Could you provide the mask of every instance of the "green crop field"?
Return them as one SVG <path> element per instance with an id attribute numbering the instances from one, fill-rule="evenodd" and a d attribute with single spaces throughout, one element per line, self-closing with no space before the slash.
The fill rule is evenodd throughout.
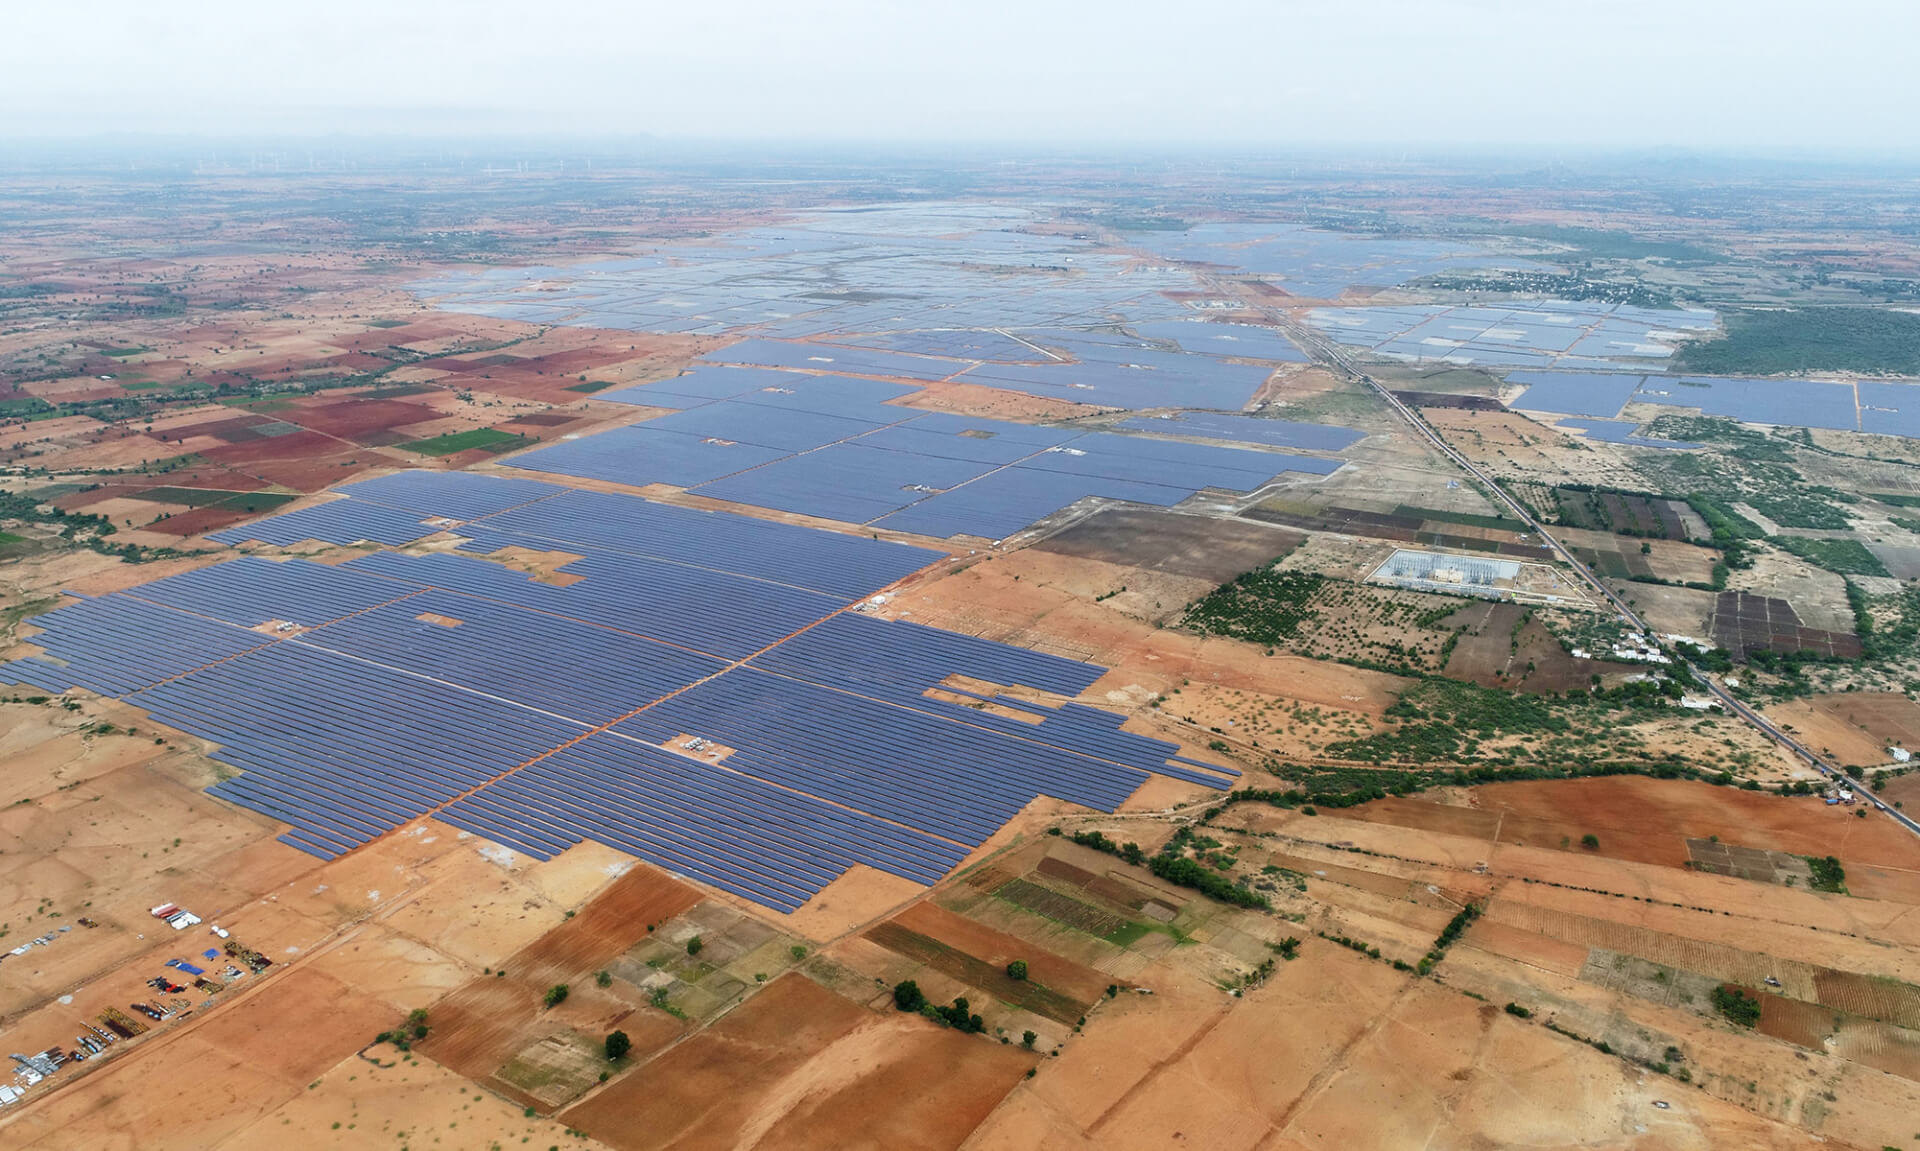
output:
<path id="1" fill-rule="evenodd" d="M 463 451 L 478 449 L 499 452 L 522 446 L 529 442 L 528 437 L 490 428 L 454 433 L 399 445 L 405 449 L 433 456 L 444 456 Z"/>

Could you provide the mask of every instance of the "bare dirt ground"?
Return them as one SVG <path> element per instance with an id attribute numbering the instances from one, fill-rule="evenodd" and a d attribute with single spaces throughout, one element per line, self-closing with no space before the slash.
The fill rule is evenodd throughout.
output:
<path id="1" fill-rule="evenodd" d="M 1777 721 L 1792 724 L 1809 745 L 1850 765 L 1880 767 L 1894 764 L 1888 748 L 1914 749 L 1920 745 L 1920 704 L 1903 694 L 1887 692 L 1848 692 L 1813 696 L 1769 706 L 1767 713 Z"/>

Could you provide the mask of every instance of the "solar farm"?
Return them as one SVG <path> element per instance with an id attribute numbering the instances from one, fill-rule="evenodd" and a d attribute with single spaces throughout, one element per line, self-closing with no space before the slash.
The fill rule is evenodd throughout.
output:
<path id="1" fill-rule="evenodd" d="M 1224 789 L 1235 772 L 1179 756 L 1173 744 L 1120 731 L 1121 716 L 1073 703 L 1106 669 L 903 622 L 870 618 L 852 609 L 943 556 L 917 547 L 508 479 L 457 473 L 402 473 L 352 485 L 333 520 L 287 528 L 305 538 L 367 515 L 390 515 L 424 534 L 452 526 L 457 552 L 373 552 L 339 565 L 242 557 L 79 602 L 42 617 L 44 655 L 6 664 L 0 677 L 57 692 L 79 687 L 134 703 L 167 724 L 216 743 L 215 756 L 241 773 L 212 787 L 213 794 L 293 825 L 281 841 L 328 860 L 427 815 L 545 860 L 588 838 L 768 907 L 791 912 L 856 863 L 923 884 L 936 881 L 1024 806 L 1042 794 L 1110 811 L 1154 774 Z M 550 584 L 485 557 L 509 548 L 577 555 Z M 1055 703 L 1004 696 L 979 684 L 1041 692 Z"/>
<path id="2" fill-rule="evenodd" d="M 1340 343 L 1396 360 L 1521 368 L 1613 368 L 1620 359 L 1659 369 L 1681 339 L 1715 330 L 1717 320 L 1712 311 L 1650 308 L 1576 301 L 1543 301 L 1494 305 L 1450 306 L 1426 305 L 1320 308 L 1310 312 L 1312 322 Z"/>
<path id="3" fill-rule="evenodd" d="M 1774 426 L 1803 427 L 1920 438 L 1920 384 L 1863 380 L 1854 381 L 1580 372 L 1520 371 L 1506 374 L 1506 380 L 1527 389 L 1509 405 L 1519 410 L 1570 414 L 1605 421 L 1617 420 L 1627 405 L 1643 404 L 1699 411 L 1703 414 Z M 1659 441 L 1646 440 L 1639 446 L 1669 446 Z"/>

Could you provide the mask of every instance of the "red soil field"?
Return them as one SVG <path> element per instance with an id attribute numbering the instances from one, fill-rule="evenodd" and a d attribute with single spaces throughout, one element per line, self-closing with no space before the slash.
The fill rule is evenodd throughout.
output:
<path id="1" fill-rule="evenodd" d="M 911 905 L 890 922 L 938 941 L 1001 970 L 1016 958 L 1028 962 L 1030 980 L 1068 997 L 1090 1004 L 1100 997 L 1113 980 L 1101 972 L 1036 947 L 1023 940 L 924 901 Z M 982 986 L 982 990 L 992 992 L 1000 989 Z"/>
<path id="2" fill-rule="evenodd" d="M 527 1041 L 526 1028 L 544 1017 L 543 995 L 548 987 L 564 982 L 577 989 L 578 1004 L 568 1001 L 569 1013 L 592 1009 L 598 996 L 590 977 L 645 935 L 647 926 L 667 920 L 697 904 L 701 893 L 646 865 L 635 865 L 577 913 L 500 965 L 508 976 L 479 976 L 432 1007 L 433 1031 L 421 1048 L 443 1065 L 476 1079 L 491 1076 Z M 654 1013 L 666 1025 L 655 1039 L 662 1044 L 678 1034 L 679 1024 L 664 1014 Z M 629 1029 L 638 1050 L 649 1036 Z"/>
<path id="3" fill-rule="evenodd" d="M 281 413 L 282 418 L 313 430 L 342 438 L 355 439 L 372 432 L 440 419 L 443 414 L 423 405 L 394 400 L 379 400 L 356 397 L 335 402 L 300 408 Z"/>
<path id="4" fill-rule="evenodd" d="M 1472 790 L 1478 809 L 1447 808 L 1420 800 L 1385 800 L 1342 811 L 1345 817 L 1473 835 L 1495 817 L 1498 842 L 1552 848 L 1567 845 L 1576 851 L 1583 835 L 1598 836 L 1597 855 L 1682 868 L 1688 857 L 1685 839 L 1717 836 L 1725 843 L 1804 855 L 1838 855 L 1846 865 L 1877 866 L 1901 870 L 1920 869 L 1920 844 L 1887 818 L 1854 818 L 1848 808 L 1830 808 L 1814 797 L 1788 798 L 1695 782 L 1618 776 L 1588 779 L 1490 784 Z M 1442 810 L 1415 814 L 1422 805 Z"/>
<path id="5" fill-rule="evenodd" d="M 796 973 L 788 973 L 703 1032 L 563 1113 L 565 1122 L 622 1151 L 756 1147 L 803 1151 L 849 1148 L 957 1148 L 1038 1059 L 1034 1053 L 953 1032 L 916 1016 L 871 1013 Z"/>

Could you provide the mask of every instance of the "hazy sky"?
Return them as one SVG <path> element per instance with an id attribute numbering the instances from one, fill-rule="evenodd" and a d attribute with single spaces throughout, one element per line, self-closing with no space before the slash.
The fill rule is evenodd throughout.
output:
<path id="1" fill-rule="evenodd" d="M 132 131 L 207 132 L 561 131 L 695 137 L 1129 142 L 1260 142 L 1699 147 L 1915 147 L 1920 96 L 1920 3 L 1915 0 L 1091 0 L 957 0 L 917 3 L 870 0 L 636 0 L 14 0 L 0 36 L 0 136 Z"/>

